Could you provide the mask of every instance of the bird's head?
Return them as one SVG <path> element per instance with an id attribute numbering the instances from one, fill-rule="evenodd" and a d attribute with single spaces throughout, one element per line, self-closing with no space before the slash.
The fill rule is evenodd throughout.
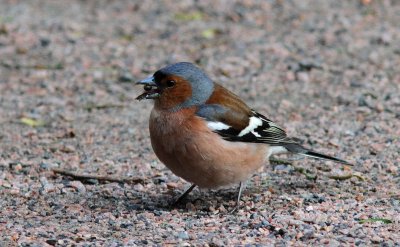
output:
<path id="1" fill-rule="evenodd" d="M 212 93 L 214 88 L 214 84 L 204 72 L 193 64 L 186 62 L 181 62 L 167 66 L 157 71 L 151 76 L 136 83 L 144 86 L 145 92 L 137 97 L 138 100 L 147 99 L 154 99 L 156 106 L 164 109 L 177 110 L 203 104 L 206 102 Z"/>

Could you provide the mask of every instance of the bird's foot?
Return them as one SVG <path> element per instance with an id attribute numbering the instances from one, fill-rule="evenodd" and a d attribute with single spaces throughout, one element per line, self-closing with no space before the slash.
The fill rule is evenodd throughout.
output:
<path id="1" fill-rule="evenodd" d="M 194 184 L 192 184 L 187 190 L 174 201 L 171 205 L 171 207 L 174 207 L 181 203 L 184 198 L 197 186 Z"/>

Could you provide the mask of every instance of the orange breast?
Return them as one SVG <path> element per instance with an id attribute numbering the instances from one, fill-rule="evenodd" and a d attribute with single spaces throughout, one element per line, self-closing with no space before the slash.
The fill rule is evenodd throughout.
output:
<path id="1" fill-rule="evenodd" d="M 167 113 L 161 110 L 153 109 L 150 118 L 150 124 L 149 124 L 152 146 L 158 158 L 175 174 L 192 183 L 205 188 L 215 188 L 241 182 L 247 179 L 264 164 L 267 157 L 268 145 L 263 144 L 251 143 L 231 142 L 223 140 L 219 135 L 209 130 L 204 121 L 200 118 L 194 115 L 195 108 L 188 108 L 175 113 Z"/>

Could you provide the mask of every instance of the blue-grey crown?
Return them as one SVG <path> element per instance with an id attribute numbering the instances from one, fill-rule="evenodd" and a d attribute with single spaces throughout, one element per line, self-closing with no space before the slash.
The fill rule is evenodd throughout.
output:
<path id="1" fill-rule="evenodd" d="M 197 67 L 193 64 L 188 62 L 180 62 L 165 67 L 159 70 L 160 73 L 174 75 L 181 77 L 187 81 L 191 84 L 192 92 L 192 96 L 186 101 L 179 106 L 179 108 L 183 108 L 203 104 L 208 100 L 212 93 L 214 88 L 214 84 L 204 71 Z"/>

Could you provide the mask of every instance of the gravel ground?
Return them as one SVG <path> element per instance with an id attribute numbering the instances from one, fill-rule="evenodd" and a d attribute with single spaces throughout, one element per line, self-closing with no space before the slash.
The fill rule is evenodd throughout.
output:
<path id="1" fill-rule="evenodd" d="M 224 246 L 253 244 L 359 246 L 371 245 L 400 246 L 400 158 L 399 151 L 400 121 L 400 2 L 396 0 L 330 1 L 295 0 L 257 1 L 94 1 L 36 1 L 0 0 L 0 246 L 67 246 L 174 245 Z M 243 97 L 253 107 L 285 127 L 290 135 L 299 137 L 313 149 L 346 159 L 356 164 L 352 167 L 309 159 L 294 160 L 292 165 L 268 165 L 249 182 L 242 198 L 241 210 L 234 214 L 227 213 L 235 204 L 236 187 L 215 191 L 194 191 L 181 206 L 169 208 L 171 201 L 188 187 L 187 183 L 175 176 L 159 162 L 151 149 L 147 124 L 152 102 L 137 102 L 133 99 L 142 91 L 130 83 L 146 76 L 163 66 L 178 61 L 191 61 L 205 69 L 214 79 Z M 105 182 L 101 179 L 80 179 L 53 173 L 54 168 L 85 174 L 134 178 L 125 182 Z"/>

